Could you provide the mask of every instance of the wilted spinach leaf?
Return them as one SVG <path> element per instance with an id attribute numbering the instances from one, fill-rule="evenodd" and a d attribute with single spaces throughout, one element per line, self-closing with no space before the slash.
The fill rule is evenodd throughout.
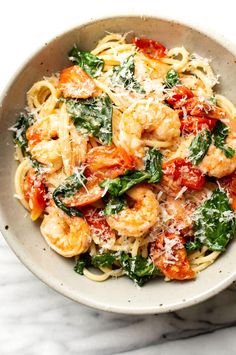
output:
<path id="1" fill-rule="evenodd" d="M 126 201 L 123 197 L 119 196 L 121 197 L 110 196 L 110 197 L 103 212 L 105 216 L 106 215 L 116 214 L 118 213 L 127 205 Z"/>
<path id="2" fill-rule="evenodd" d="M 129 255 L 123 252 L 120 256 L 119 260 L 121 264 L 122 269 L 124 270 L 127 276 L 137 284 L 141 286 L 150 279 L 156 276 L 160 276 L 161 274 L 160 270 L 156 268 L 154 264 L 150 260 L 139 255 L 132 257 Z"/>
<path id="3" fill-rule="evenodd" d="M 162 154 L 156 149 L 152 148 L 147 150 L 145 156 L 145 170 L 127 170 L 125 174 L 117 178 L 113 179 L 107 179 L 103 181 L 100 185 L 102 188 L 106 188 L 109 193 L 113 196 L 120 196 L 123 194 L 133 186 L 144 181 L 151 183 L 155 183 L 159 182 L 162 176 L 162 170 L 161 166 Z"/>
<path id="4" fill-rule="evenodd" d="M 222 190 L 216 188 L 211 195 L 195 212 L 193 216 L 194 222 L 194 234 L 195 240 L 199 240 L 203 244 L 207 246 L 211 251 L 223 251 L 230 239 L 234 237 L 236 229 L 235 214 L 230 206 L 228 197 L 226 193 Z"/>
<path id="5" fill-rule="evenodd" d="M 177 71 L 173 69 L 171 69 L 167 72 L 166 77 L 166 79 L 165 80 L 167 88 L 171 88 L 176 85 L 179 84 L 180 84 L 179 75 Z"/>
<path id="6" fill-rule="evenodd" d="M 134 76 L 135 68 L 134 59 L 134 55 L 130 55 L 121 65 L 116 66 L 113 68 L 113 72 L 111 77 L 111 81 L 114 86 L 122 86 L 126 89 L 129 89 L 137 92 L 143 94 L 145 93 L 145 90 L 141 87 L 140 83 L 136 80 Z"/>
<path id="7" fill-rule="evenodd" d="M 112 141 L 112 102 L 107 94 L 102 94 L 101 96 L 87 99 L 63 99 L 66 103 L 68 113 L 71 115 L 72 119 L 77 130 L 83 134 L 88 134 L 90 133 L 94 136 L 99 139 L 102 144 L 110 144 Z"/>
<path id="8" fill-rule="evenodd" d="M 76 263 L 74 267 L 74 271 L 81 275 L 83 275 L 84 268 L 90 266 L 91 262 L 91 258 L 89 254 L 87 253 L 83 253 L 85 254 L 81 254 L 76 260 Z"/>
<path id="9" fill-rule="evenodd" d="M 92 256 L 91 262 L 93 266 L 98 267 L 111 267 L 115 261 L 116 261 L 117 257 L 114 253 L 105 253 L 103 254 L 99 254 Z"/>
<path id="10" fill-rule="evenodd" d="M 192 238 L 185 243 L 185 247 L 187 251 L 193 251 L 201 249 L 202 245 L 202 244 L 199 239 L 197 239 L 193 237 L 194 238 Z"/>
<path id="11" fill-rule="evenodd" d="M 82 212 L 76 208 L 72 207 L 68 207 L 64 205 L 61 199 L 62 198 L 67 198 L 74 195 L 86 182 L 86 179 L 84 175 L 78 172 L 72 175 L 66 179 L 64 183 L 56 188 L 53 193 L 53 199 L 58 208 L 59 208 L 63 211 L 70 216 L 83 216 Z"/>
<path id="12" fill-rule="evenodd" d="M 26 132 L 28 128 L 32 125 L 33 125 L 34 121 L 33 115 L 21 113 L 18 117 L 16 121 L 16 122 L 12 128 L 13 132 L 13 139 L 14 143 L 18 145 L 21 149 L 23 154 L 25 155 L 27 151 L 27 146 L 28 142 L 26 136 Z"/>
<path id="13" fill-rule="evenodd" d="M 104 65 L 104 60 L 90 53 L 91 52 L 83 51 L 79 50 L 77 47 L 73 47 L 70 51 L 69 54 L 69 58 L 73 63 L 78 65 L 88 74 L 92 77 L 96 77 L 100 75 L 103 69 Z"/>
<path id="14" fill-rule="evenodd" d="M 218 120 L 212 132 L 212 138 L 214 145 L 218 148 L 222 150 L 227 158 L 231 158 L 234 156 L 235 152 L 234 150 L 225 143 L 226 137 L 227 139 L 229 129 L 222 121 Z"/>
<path id="15" fill-rule="evenodd" d="M 208 150 L 211 143 L 211 132 L 207 130 L 200 131 L 197 135 L 192 141 L 189 148 L 189 158 L 193 164 L 194 165 L 198 165 L 202 160 L 207 153 Z"/>
<path id="16" fill-rule="evenodd" d="M 113 179 L 107 179 L 103 181 L 100 185 L 102 188 L 106 188 L 109 193 L 113 196 L 120 196 L 123 194 L 133 186 L 141 182 L 146 180 L 150 177 L 149 173 L 144 171 L 138 170 L 127 170 L 125 174 L 117 178 Z"/>

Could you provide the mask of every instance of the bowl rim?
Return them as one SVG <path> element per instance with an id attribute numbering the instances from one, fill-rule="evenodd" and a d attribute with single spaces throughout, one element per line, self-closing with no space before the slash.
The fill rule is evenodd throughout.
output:
<path id="1" fill-rule="evenodd" d="M 214 296 L 229 286 L 232 282 L 236 280 L 236 271 L 232 273 L 212 289 L 205 292 L 199 295 L 189 299 L 184 302 L 175 304 L 171 306 L 163 306 L 136 308 L 132 308 L 130 304 L 126 307 L 121 307 L 103 304 L 94 300 L 92 301 L 80 296 L 79 294 L 74 292 L 57 282 L 56 278 L 50 277 L 35 263 L 28 259 L 23 249 L 19 248 L 12 238 L 7 238 L 4 221 L 1 215 L 0 222 L 0 230 L 5 240 L 15 254 L 24 266 L 48 286 L 62 295 L 72 300 L 80 303 L 86 306 L 104 311 L 107 311 L 120 314 L 140 315 L 151 314 L 166 313 L 186 308 L 198 304 Z M 188 21 L 175 19 L 167 16 L 157 16 L 151 15 L 147 12 L 141 15 L 134 12 L 130 14 L 124 13 L 115 14 L 113 12 L 104 16 L 96 16 L 89 20 L 85 19 L 81 20 L 78 24 L 72 27 L 67 27 L 60 32 L 50 37 L 46 45 L 50 45 L 55 40 L 69 32 L 100 21 L 118 18 L 136 18 L 140 17 L 140 19 L 150 18 L 185 26 L 193 29 L 213 40 L 231 52 L 236 58 L 236 45 L 223 35 L 204 26 L 199 26 Z M 0 106 L 16 78 L 27 65 L 29 61 L 41 51 L 46 44 L 41 43 L 22 61 L 10 77 L 5 86 L 0 93 Z"/>

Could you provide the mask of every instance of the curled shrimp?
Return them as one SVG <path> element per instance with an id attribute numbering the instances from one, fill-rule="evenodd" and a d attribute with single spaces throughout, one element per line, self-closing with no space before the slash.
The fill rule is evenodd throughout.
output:
<path id="1" fill-rule="evenodd" d="M 211 144 L 209 148 L 207 153 L 201 162 L 197 166 L 202 173 L 212 177 L 220 178 L 228 175 L 235 171 L 236 168 L 236 119 L 228 119 L 222 120 L 229 128 L 229 132 L 228 136 L 226 140 L 226 144 L 235 151 L 235 155 L 231 158 L 227 158 L 222 150 Z M 188 138 L 184 138 L 179 146 L 177 150 L 171 157 L 172 158 L 174 157 L 187 158 L 189 153 L 189 147 L 191 143 L 194 138 L 194 135 L 190 135 Z"/>
<path id="2" fill-rule="evenodd" d="M 45 165 L 49 168 L 51 172 L 59 170 L 62 166 L 62 160 L 60 144 L 58 137 L 59 126 L 59 122 L 56 115 L 52 114 L 41 120 L 36 121 L 32 126 L 27 129 L 26 135 L 28 142 L 28 148 L 33 158 L 40 162 L 41 164 Z"/>
<path id="3" fill-rule="evenodd" d="M 235 153 L 232 158 L 227 158 L 223 151 L 213 145 L 210 146 L 208 151 L 206 155 L 202 161 L 198 166 L 201 171 L 205 174 L 219 178 L 226 176 L 230 174 L 235 171 L 236 167 L 236 119 L 226 119 L 222 120 L 229 128 L 229 133 L 226 139 L 226 143 L 229 147 L 233 149 Z"/>
<path id="4" fill-rule="evenodd" d="M 78 255 L 87 251 L 91 243 L 90 229 L 87 223 L 83 218 L 77 217 L 71 217 L 67 215 L 54 206 L 49 206 L 46 211 L 48 213 L 44 215 L 44 218 L 40 228 L 41 232 L 49 246 L 55 251 L 59 254 L 65 257 L 72 257 Z"/>
<path id="5" fill-rule="evenodd" d="M 117 231 L 120 235 L 138 237 L 145 233 L 156 223 L 158 216 L 159 209 L 159 205 L 155 195 L 149 188 L 144 185 L 140 185 L 134 187 L 127 192 L 127 194 L 131 199 L 135 201 L 133 208 L 126 208 L 117 214 L 107 217 L 107 221 L 111 228 Z"/>
<path id="6" fill-rule="evenodd" d="M 155 142 L 160 147 L 166 147 L 172 145 L 174 139 L 180 136 L 180 121 L 177 113 L 167 106 L 157 101 L 145 99 L 135 103 L 123 113 L 119 127 L 120 131 L 119 138 L 120 145 L 129 153 L 139 158 L 143 158 L 144 154 L 144 146 L 149 145 L 155 146 Z"/>

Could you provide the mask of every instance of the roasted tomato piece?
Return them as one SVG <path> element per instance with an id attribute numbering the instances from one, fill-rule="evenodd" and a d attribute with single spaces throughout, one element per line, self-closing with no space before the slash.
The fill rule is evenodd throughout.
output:
<path id="1" fill-rule="evenodd" d="M 156 41 L 150 39 L 144 38 L 140 38 L 136 37 L 133 39 L 133 43 L 138 49 L 138 50 L 142 52 L 143 54 L 152 59 L 158 59 L 163 57 L 166 55 L 167 51 L 166 47 L 160 43 Z"/>
<path id="2" fill-rule="evenodd" d="M 176 158 L 171 160 L 164 163 L 163 164 L 163 171 L 164 175 L 171 176 L 174 180 L 179 182 L 180 186 L 186 186 L 188 189 L 193 190 L 199 190 L 204 186 L 205 182 L 205 178 L 204 176 L 199 169 L 193 166 L 190 162 L 185 159 L 180 158 Z"/>
<path id="3" fill-rule="evenodd" d="M 99 146 L 90 150 L 87 155 L 86 163 L 88 164 L 88 168 L 92 173 L 104 169 L 118 167 L 118 166 L 122 167 L 123 172 L 128 169 L 132 169 L 134 164 L 132 158 L 124 149 L 120 147 L 110 146 Z"/>
<path id="4" fill-rule="evenodd" d="M 97 90 L 94 80 L 93 80 L 80 66 L 76 65 L 65 69 L 61 71 L 59 82 L 59 88 L 63 94 L 64 98 L 80 98 L 85 99 L 90 97 L 96 94 Z"/>
<path id="5" fill-rule="evenodd" d="M 217 121 L 217 120 L 204 117 L 190 116 L 186 116 L 181 119 L 181 130 L 182 132 L 191 133 L 196 133 L 201 130 L 205 129 L 209 129 L 211 131 L 214 127 Z"/>
<path id="6" fill-rule="evenodd" d="M 218 181 L 220 185 L 221 186 L 228 191 L 229 194 L 232 200 L 231 203 L 232 208 L 235 210 L 236 210 L 236 171 L 231 174 L 220 179 Z"/>
<path id="7" fill-rule="evenodd" d="M 23 190 L 25 198 L 29 205 L 31 212 L 31 219 L 34 221 L 38 219 L 44 210 L 46 206 L 46 189 L 41 176 L 36 173 L 35 169 L 31 168 L 28 172 L 25 178 L 23 185 Z"/>
<path id="8" fill-rule="evenodd" d="M 79 207 L 88 205 L 93 203 L 101 199 L 103 194 L 103 190 L 99 185 L 100 182 L 97 176 L 92 175 L 88 177 L 87 184 L 83 187 L 76 193 L 72 196 L 64 199 L 63 202 L 67 207 Z"/>
<path id="9" fill-rule="evenodd" d="M 93 203 L 101 199 L 105 190 L 100 187 L 101 182 L 108 178 L 113 179 L 120 175 L 125 171 L 123 167 L 115 166 L 109 169 L 102 169 L 91 174 L 90 170 L 86 170 L 87 182 L 84 187 L 81 188 L 77 193 L 70 197 L 64 199 L 63 202 L 67 207 L 80 207 L 88 205 Z"/>
<path id="10" fill-rule="evenodd" d="M 172 90 L 168 92 L 168 96 L 167 96 L 166 100 L 174 109 L 180 108 L 186 103 L 188 99 L 193 98 L 194 96 L 193 92 L 191 90 L 184 86 L 175 86 Z"/>
<path id="11" fill-rule="evenodd" d="M 222 119 L 227 117 L 227 113 L 222 109 L 213 104 L 212 104 L 205 100 L 204 99 L 202 100 L 197 97 L 193 97 L 188 100 L 187 101 L 184 105 L 186 111 L 188 115 L 200 117 L 204 116 L 205 117 L 215 119 Z"/>
<path id="12" fill-rule="evenodd" d="M 99 245 L 102 242 L 108 243 L 112 240 L 115 241 L 115 233 L 112 229 L 108 224 L 106 220 L 106 218 L 103 214 L 103 210 L 101 209 L 90 206 L 88 206 L 81 209 L 81 210 L 86 220 L 89 225 L 91 233 L 94 239 L 96 238 L 98 240 L 96 241 Z"/>
<path id="13" fill-rule="evenodd" d="M 151 246 L 151 255 L 153 262 L 161 271 L 167 278 L 174 280 L 184 280 L 191 279 L 195 278 L 196 274 L 191 268 L 190 263 L 187 257 L 187 253 L 184 245 L 185 241 L 184 238 L 177 234 L 166 234 L 162 233 L 158 238 Z"/>

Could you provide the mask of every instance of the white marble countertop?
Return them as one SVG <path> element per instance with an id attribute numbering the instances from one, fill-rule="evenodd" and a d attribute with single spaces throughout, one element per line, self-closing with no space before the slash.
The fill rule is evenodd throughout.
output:
<path id="1" fill-rule="evenodd" d="M 236 285 L 233 285 L 215 297 L 204 303 L 187 309 L 169 314 L 146 316 L 133 316 L 117 315 L 94 310 L 78 304 L 60 295 L 41 282 L 23 266 L 6 244 L 0 237 L 0 354 L 59 355 L 71 354 L 96 355 L 116 354 L 149 355 L 181 354 L 234 354 L 236 346 Z M 119 13 L 153 14 L 170 17 L 213 29 L 236 43 L 236 34 L 234 1 L 226 0 L 219 5 L 215 2 L 203 0 L 193 1 L 177 0 L 169 0 L 168 3 L 151 0 L 121 0 L 115 3 L 107 0 L 91 0 L 87 2 L 72 0 L 64 2 L 42 0 L 38 2 L 8 0 L 0 5 L 1 20 L 0 25 L 1 52 L 0 63 L 0 91 L 19 64 L 36 48 L 62 30 L 74 26 L 82 20 L 108 14 L 115 11 Z"/>

